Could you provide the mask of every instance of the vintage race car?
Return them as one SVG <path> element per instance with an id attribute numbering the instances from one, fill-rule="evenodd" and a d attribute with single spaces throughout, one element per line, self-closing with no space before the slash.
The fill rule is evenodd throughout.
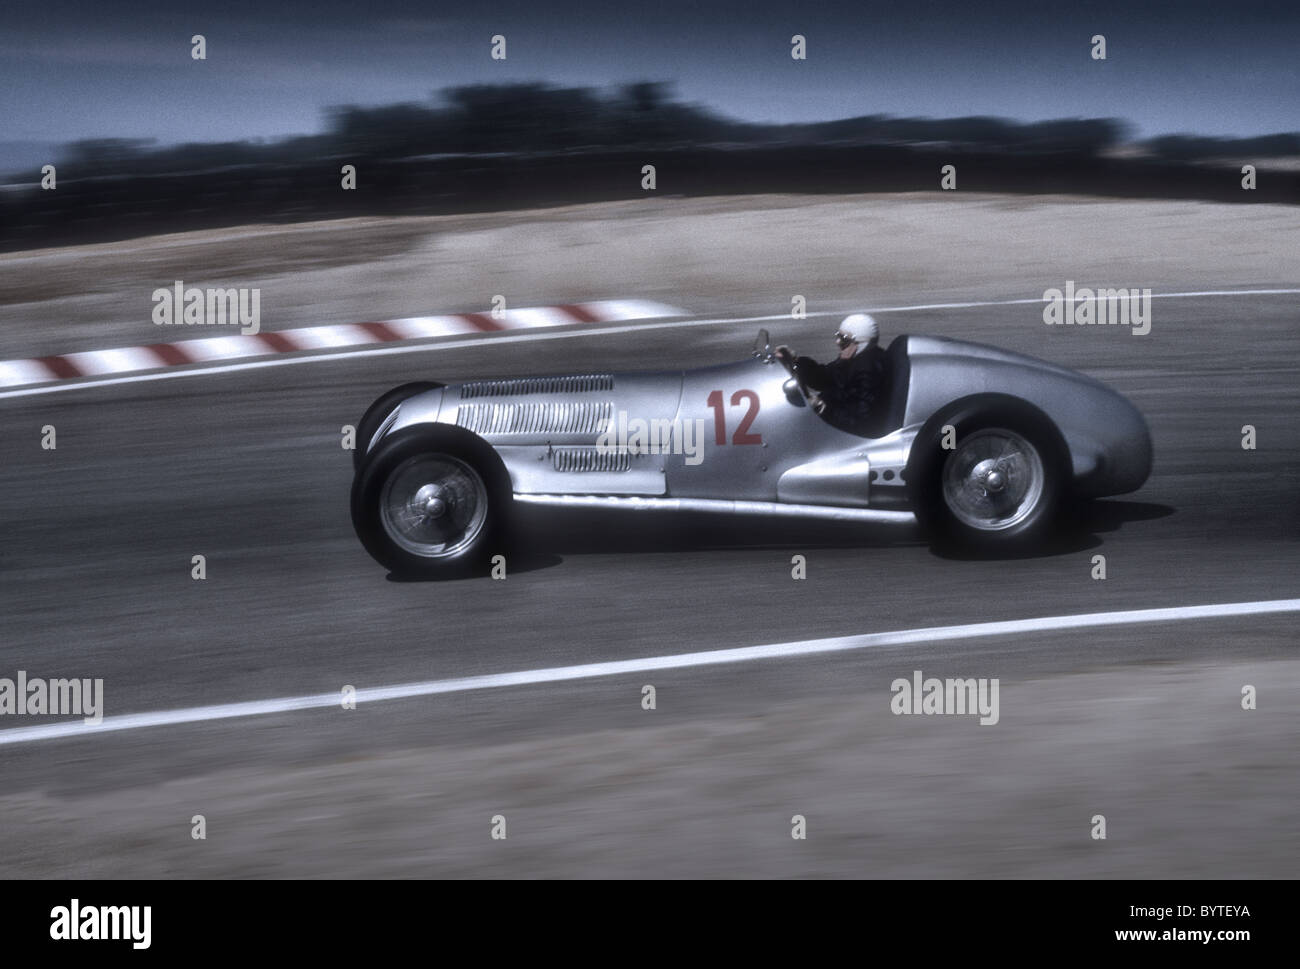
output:
<path id="1" fill-rule="evenodd" d="M 762 330 L 750 357 L 740 362 L 686 371 L 606 373 L 479 380 L 458 384 L 419 383 L 400 386 L 374 401 L 357 427 L 351 512 L 357 535 L 376 561 L 399 574 L 446 575 L 481 566 L 504 545 L 515 504 L 827 519 L 854 522 L 919 522 L 933 541 L 997 549 L 1031 542 L 1049 530 L 1063 501 L 1127 493 L 1142 487 L 1152 467 L 1152 443 L 1144 417 L 1128 400 L 1091 377 L 1034 358 L 974 343 L 926 336 L 897 336 L 886 351 L 886 385 L 867 426 L 846 428 L 812 406 L 799 381 L 779 364 Z"/>

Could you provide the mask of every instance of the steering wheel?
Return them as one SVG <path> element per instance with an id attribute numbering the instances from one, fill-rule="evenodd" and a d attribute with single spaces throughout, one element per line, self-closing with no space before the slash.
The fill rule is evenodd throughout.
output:
<path id="1" fill-rule="evenodd" d="M 800 392 L 806 399 L 810 399 L 810 392 L 803 380 L 797 372 L 795 368 L 795 358 L 792 352 L 790 356 L 777 355 L 776 359 L 783 365 L 789 375 L 796 383 Z"/>

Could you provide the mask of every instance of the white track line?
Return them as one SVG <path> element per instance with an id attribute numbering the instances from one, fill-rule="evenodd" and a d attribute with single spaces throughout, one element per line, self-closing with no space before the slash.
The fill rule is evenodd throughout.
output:
<path id="1" fill-rule="evenodd" d="M 55 383 L 0 392 L 0 399 L 50 394 L 108 386 L 221 374 L 272 367 L 279 367 L 383 355 L 419 353 L 481 345 L 486 342 L 505 343 L 620 334 L 642 330 L 753 323 L 791 320 L 789 313 L 732 318 L 686 319 L 663 322 L 632 322 L 614 325 L 575 324 L 576 329 L 555 332 L 544 329 L 480 334 L 468 339 L 444 339 L 437 342 L 395 346 L 383 344 L 368 348 L 339 352 L 317 352 L 232 364 L 197 366 L 132 375 L 84 380 L 70 379 Z M 873 313 L 905 312 L 1043 303 L 1042 298 L 926 304 L 871 308 L 864 311 Z M 1259 290 L 1224 290 L 1152 294 L 1152 298 L 1193 298 L 1198 297 L 1300 294 L 1300 289 L 1263 289 Z M 841 315 L 831 310 L 808 313 L 809 318 Z M 0 361 L 0 367 L 26 365 L 28 361 Z M 608 301 L 622 303 L 630 308 L 644 305 L 639 301 Z M 394 325 L 411 321 L 388 321 Z"/>
<path id="2" fill-rule="evenodd" d="M 923 310 L 985 307 L 989 306 L 1042 304 L 1048 301 L 1040 297 L 998 301 L 943 303 L 923 305 L 879 308 L 865 312 L 902 312 Z M 1167 293 L 1152 293 L 1151 299 L 1168 298 L 1192 298 L 1222 296 L 1257 295 L 1293 295 L 1300 294 L 1300 289 L 1262 289 L 1258 290 L 1223 290 Z M 1084 299 L 1076 295 L 1069 302 L 1079 302 Z"/>
<path id="3" fill-rule="evenodd" d="M 650 329 L 674 329 L 689 326 L 720 326 L 730 324 L 770 323 L 790 319 L 789 313 L 776 313 L 770 316 L 735 316 L 704 320 L 672 320 L 665 323 L 629 323 L 612 325 L 574 324 L 578 328 L 554 332 L 546 328 L 526 328 L 524 333 L 481 333 L 466 339 L 441 339 L 434 343 L 413 343 L 403 346 L 380 345 L 342 352 L 318 351 L 241 363 L 201 365 L 118 377 L 101 377 L 88 380 L 68 380 L 0 392 L 0 401 L 12 397 L 28 397 L 125 384 L 140 384 L 157 380 L 176 380 L 183 377 L 201 377 L 271 367 L 293 367 L 297 365 L 393 354 L 422 354 L 437 350 L 453 350 L 469 346 L 481 346 L 487 341 L 498 343 L 600 336 Z M 1043 303 L 1044 299 L 986 299 L 968 303 L 920 303 L 915 306 L 888 306 L 867 308 L 870 313 L 901 313 L 931 310 L 961 310 L 989 306 L 1025 306 L 1032 303 Z M 1152 299 L 1182 299 L 1202 297 L 1265 297 L 1300 294 L 1300 289 L 1240 289 L 1236 290 L 1205 290 L 1198 293 L 1152 293 Z M 638 300 L 605 300 L 630 312 L 659 305 Z M 25 377 L 27 360 L 0 360 L 0 369 L 12 365 L 17 378 Z M 395 328 L 419 324 L 420 317 L 415 319 L 386 321 Z M 809 317 L 838 316 L 840 312 L 809 312 Z M 410 338 L 419 338 L 427 334 L 412 332 Z"/>
<path id="4" fill-rule="evenodd" d="M 1108 612 L 936 627 L 735 648 L 419 682 L 360 689 L 356 692 L 357 704 L 461 692 L 615 676 L 643 672 L 796 657 L 880 647 L 1094 627 L 1296 612 L 1300 611 L 1300 599 L 1274 600 Z M 105 717 L 97 726 L 78 721 L 0 730 L 0 745 L 80 737 L 118 731 L 248 717 L 310 709 L 341 708 L 341 692 Z"/>

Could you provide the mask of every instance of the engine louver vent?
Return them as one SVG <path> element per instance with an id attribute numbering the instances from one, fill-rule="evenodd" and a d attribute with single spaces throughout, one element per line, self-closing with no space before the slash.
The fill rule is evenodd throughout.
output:
<path id="1" fill-rule="evenodd" d="M 568 448 L 555 450 L 553 454 L 553 466 L 556 471 L 563 472 L 626 472 L 631 470 L 631 454 L 625 451 L 609 451 L 603 452 L 593 449 Z"/>
<path id="2" fill-rule="evenodd" d="M 483 435 L 518 434 L 532 435 L 554 433 L 599 435 L 608 427 L 614 416 L 614 404 L 609 401 L 588 402 L 463 404 L 458 407 L 457 424 L 475 433 Z"/>
<path id="3" fill-rule="evenodd" d="M 471 382 L 460 386 L 460 399 L 536 394 L 606 392 L 613 391 L 615 378 L 610 374 L 590 375 L 525 378 Z"/>

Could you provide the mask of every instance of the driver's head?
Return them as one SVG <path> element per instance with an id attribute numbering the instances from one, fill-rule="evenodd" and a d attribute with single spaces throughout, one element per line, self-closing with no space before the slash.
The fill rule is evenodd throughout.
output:
<path id="1" fill-rule="evenodd" d="M 879 326 L 870 315 L 859 313 L 847 316 L 841 323 L 835 334 L 835 342 L 842 355 L 853 356 L 863 348 L 878 342 L 879 337 Z"/>

